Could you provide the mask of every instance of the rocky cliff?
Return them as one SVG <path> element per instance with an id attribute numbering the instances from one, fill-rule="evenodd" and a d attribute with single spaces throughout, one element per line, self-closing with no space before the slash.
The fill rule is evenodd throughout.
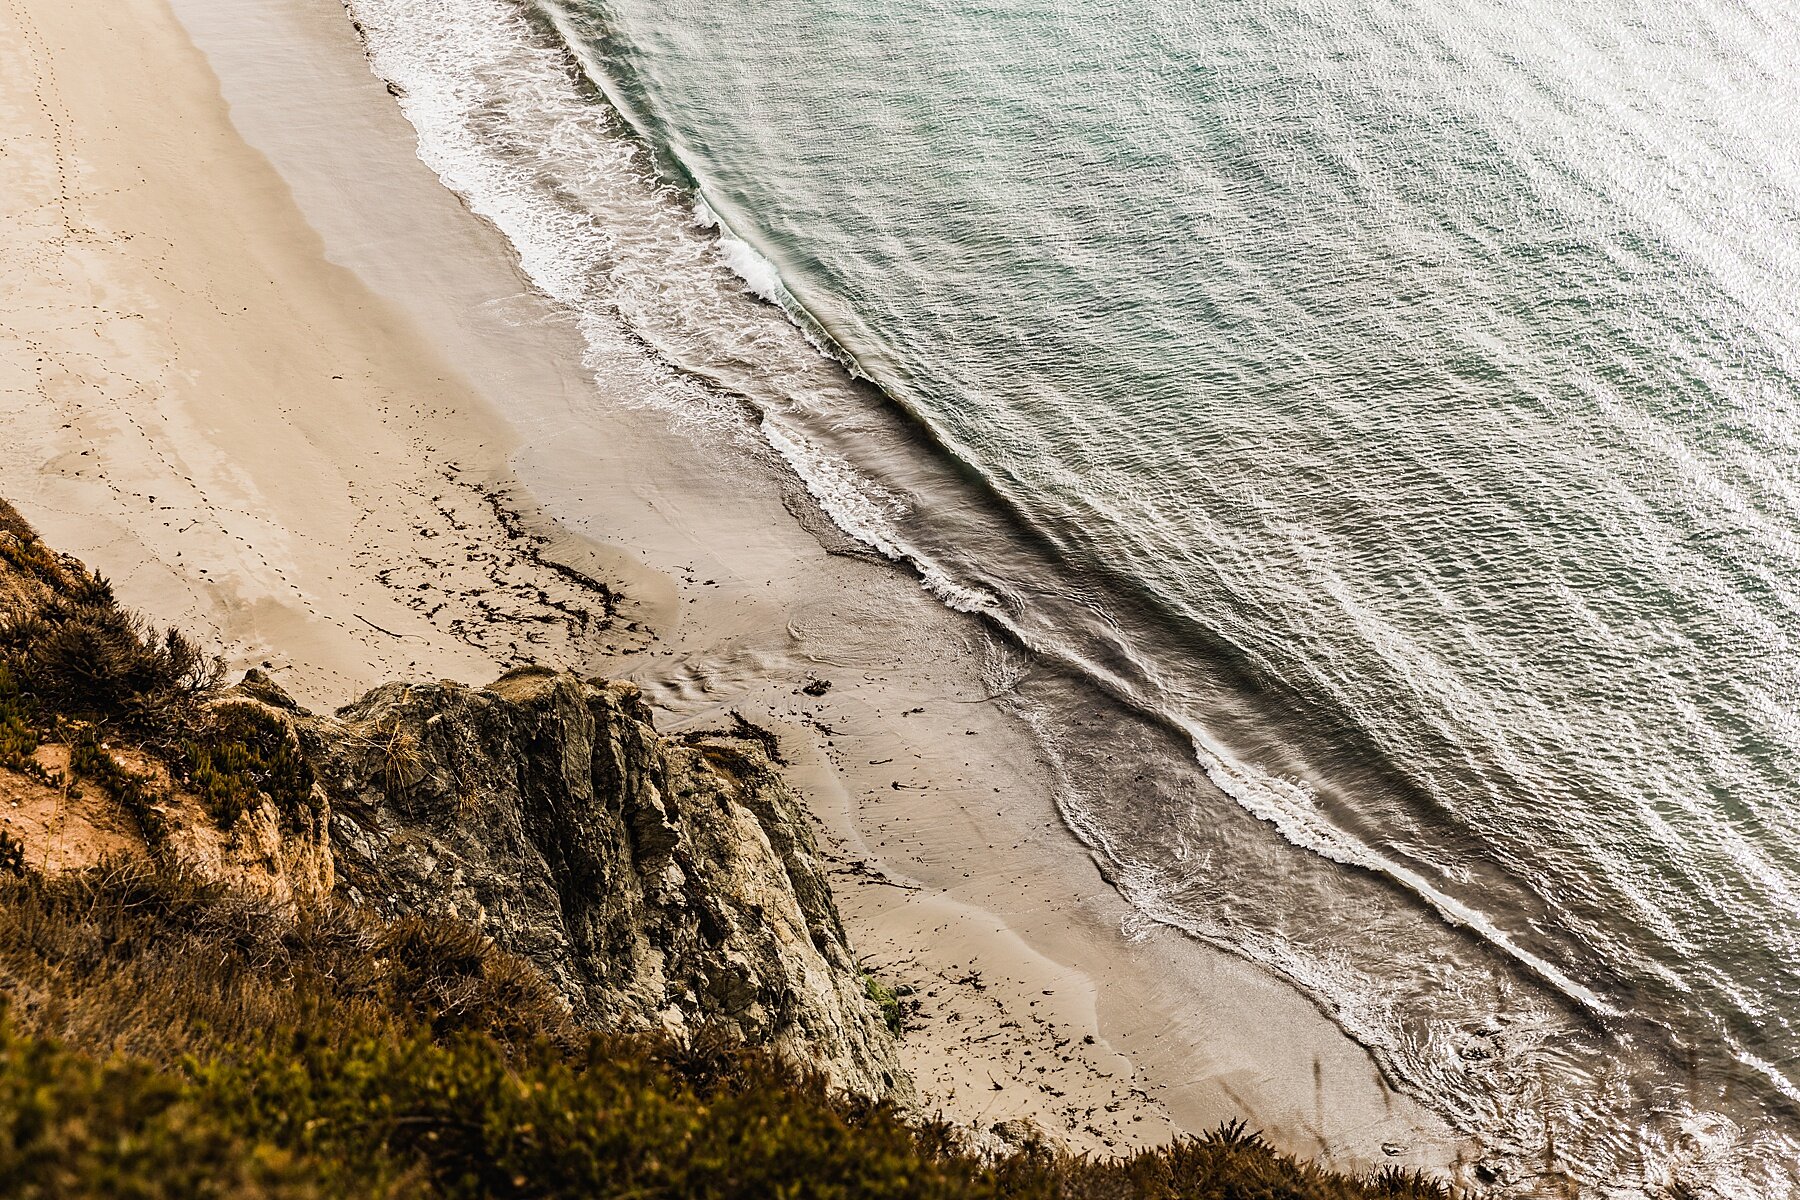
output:
<path id="1" fill-rule="evenodd" d="M 340 891 L 385 916 L 412 913 L 460 917 L 541 968 L 584 1023 L 613 1029 L 662 1029 L 684 1037 L 709 1024 L 730 1037 L 818 1065 L 836 1086 L 886 1096 L 903 1087 L 892 1040 L 848 945 L 804 811 L 756 738 L 725 735 L 663 738 L 634 687 L 526 668 L 478 690 L 450 683 L 384 686 L 330 718 L 298 717 L 296 725 L 334 816 L 331 836 Z"/>
<path id="2" fill-rule="evenodd" d="M 119 611 L 104 580 L 45 548 L 17 515 L 0 503 L 0 833 L 32 869 L 55 874 L 134 852 L 295 909 L 339 897 L 387 916 L 458 916 L 539 969 L 582 1023 L 602 1029 L 666 1031 L 682 1039 L 706 1029 L 817 1067 L 835 1087 L 870 1096 L 906 1095 L 892 1036 L 847 942 L 803 806 L 779 776 L 760 731 L 663 738 L 634 688 L 535 669 L 511 672 L 488 686 L 387 684 L 331 717 L 307 714 L 259 671 L 223 693 L 197 647 Z"/>

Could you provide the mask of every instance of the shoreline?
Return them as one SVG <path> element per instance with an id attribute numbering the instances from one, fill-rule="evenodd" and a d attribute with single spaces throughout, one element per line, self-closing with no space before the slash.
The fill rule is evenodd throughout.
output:
<path id="1" fill-rule="evenodd" d="M 387 675 L 450 675 L 480 684 L 517 652 L 639 682 L 672 730 L 719 722 L 731 708 L 778 728 L 802 791 L 841 857 L 839 900 L 858 948 L 890 982 L 913 982 L 927 1007 L 902 1049 L 927 1101 L 963 1122 L 1030 1116 L 1078 1149 L 1124 1148 L 1242 1115 L 1279 1145 L 1336 1165 L 1448 1165 L 1459 1149 L 1434 1117 L 1386 1089 L 1367 1055 L 1288 986 L 1223 953 L 1138 922 L 1056 818 L 1050 776 L 1021 724 L 981 698 L 989 639 L 975 619 L 948 612 L 895 567 L 827 551 L 792 514 L 797 484 L 722 430 L 681 431 L 628 395 L 596 395 L 573 323 L 522 281 L 512 252 L 416 159 L 410 128 L 370 72 L 344 14 L 330 0 L 175 0 L 176 25 L 159 0 L 134 0 L 113 14 L 66 13 L 32 0 L 42 63 L 91 83 L 51 133 L 20 120 L 20 144 L 51 145 L 61 213 L 78 196 L 82 226 L 176 243 L 159 258 L 116 240 L 81 263 L 80 284 L 122 316 L 60 312 L 35 337 L 74 355 L 98 333 L 108 350 L 81 358 L 41 401 L 82 409 L 79 454 L 61 420 L 15 421 L 14 448 L 1 457 L 13 494 L 51 541 L 114 575 L 126 603 L 232 646 L 234 666 L 260 664 L 275 646 L 314 667 L 276 662 L 277 677 L 310 703 L 339 702 Z M 520 522 L 552 539 L 541 552 L 624 593 L 611 628 L 572 629 L 531 593 L 564 575 L 531 562 L 483 492 L 511 492 Z M 137 171 L 125 102 L 142 105 L 140 142 L 167 149 Z M 238 241 L 203 262 L 188 246 L 224 228 Z M 74 285 L 47 275 L 30 302 L 53 306 Z M 495 633 L 524 627 L 552 640 L 516 650 Z M 135 57 L 99 28 L 112 20 L 142 39 Z M 155 119 L 172 111 L 192 118 L 176 142 Z M 448 537 L 467 558 L 421 556 Z M 206 162 L 208 180 L 185 179 L 184 162 Z M 834 685 L 818 698 L 799 690 L 813 677 Z M 25 112 L 30 98 L 9 87 L 4 103 Z"/>

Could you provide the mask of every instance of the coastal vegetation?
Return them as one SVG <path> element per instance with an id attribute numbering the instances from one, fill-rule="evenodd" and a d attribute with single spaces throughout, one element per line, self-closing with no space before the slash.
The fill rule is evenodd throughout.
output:
<path id="1" fill-rule="evenodd" d="M 460 923 L 409 918 L 381 923 L 342 905 L 287 917 L 267 905 L 147 864 L 118 862 L 49 880 L 16 870 L 0 883 L 0 983 L 9 1005 L 0 1023 L 0 1195 L 170 1197 L 839 1197 L 1321 1200 L 1442 1198 L 1440 1186 L 1394 1170 L 1362 1180 L 1331 1174 L 1281 1155 L 1240 1126 L 1111 1162 L 1071 1157 L 1034 1144 L 989 1162 L 968 1153 L 954 1128 L 910 1117 L 892 1105 L 833 1095 L 816 1076 L 753 1049 L 579 1030 L 533 970 Z"/>
<path id="2" fill-rule="evenodd" d="M 127 745 L 164 768 L 160 775 L 188 784 L 201 797 L 220 828 L 228 830 L 252 798 L 268 794 L 285 814 L 309 805 L 312 777 L 287 732 L 249 705 L 208 705 L 222 681 L 223 665 L 178 629 L 159 630 L 119 605 L 106 578 L 49 549 L 11 506 L 0 500 L 0 707 L 0 764 L 49 782 L 72 785 L 79 779 L 107 793 L 132 819 L 154 853 L 167 833 L 157 805 L 168 788 L 158 772 L 132 769 L 112 753 L 116 745 Z M 33 756 L 40 745 L 53 740 L 69 745 L 67 778 L 58 780 Z"/>
<path id="3" fill-rule="evenodd" d="M 1394 1169 L 1361 1178 L 1331 1172 L 1283 1155 L 1240 1125 L 1113 1160 L 1071 1155 L 1039 1140 L 985 1154 L 965 1132 L 904 1105 L 832 1086 L 820 1070 L 702 1025 L 683 1037 L 611 1031 L 601 1017 L 583 1024 L 535 963 L 505 951 L 470 923 L 412 913 L 381 915 L 342 892 L 279 900 L 199 874 L 166 852 L 168 797 L 179 787 L 224 831 L 269 802 L 283 822 L 320 815 L 316 771 L 290 728 L 241 696 L 219 694 L 220 670 L 190 640 L 121 611 L 104 579 L 46 549 L 8 507 L 0 507 L 0 778 L 105 796 L 141 835 L 142 854 L 111 854 L 69 869 L 42 870 L 39 849 L 0 833 L 0 1197 L 252 1200 L 521 1197 L 910 1198 L 937 1200 L 1444 1200 L 1443 1185 Z M 699 745 L 720 780 L 767 769 L 724 743 Z M 893 1028 L 902 1025 L 903 991 L 863 974 L 859 983 Z M 42 756 L 66 747 L 66 772 Z"/>

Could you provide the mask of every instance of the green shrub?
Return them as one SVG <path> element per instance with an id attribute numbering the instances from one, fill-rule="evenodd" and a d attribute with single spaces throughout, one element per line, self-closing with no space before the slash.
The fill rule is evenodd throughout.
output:
<path id="1" fill-rule="evenodd" d="M 56 588 L 61 582 L 62 564 L 54 553 L 34 535 L 20 536 L 16 530 L 7 528 L 4 521 L 0 521 L 0 559 L 24 576 Z"/>
<path id="2" fill-rule="evenodd" d="M 37 733 L 29 718 L 29 709 L 10 670 L 0 663 L 0 766 L 22 771 L 39 744 Z"/>
<path id="3" fill-rule="evenodd" d="M 464 922 L 405 916 L 385 926 L 374 942 L 374 952 L 381 959 L 394 1002 L 412 1021 L 424 1023 L 436 1037 L 478 1033 L 491 1035 L 507 1043 L 523 1043 L 549 1036 L 570 1037 L 567 1013 L 534 967 L 519 958 L 498 952 L 491 941 Z"/>
<path id="4" fill-rule="evenodd" d="M 58 559 L 37 540 L 0 527 L 0 557 L 44 582 L 50 590 L 30 593 L 0 617 L 0 766 L 31 772 L 31 756 L 52 726 L 85 729 L 73 749 L 73 770 L 101 786 L 127 808 L 155 849 L 167 833 L 153 806 L 157 791 L 145 780 L 123 770 L 98 748 L 98 730 L 153 753 L 196 791 L 219 827 L 227 830 L 266 793 L 290 830 L 317 812 L 313 772 L 286 723 L 253 703 L 227 703 L 208 709 L 200 702 L 218 686 L 223 664 L 175 629 L 160 631 L 118 606 L 105 579 Z M 27 529 L 9 509 L 0 512 L 0 525 Z"/>
<path id="5" fill-rule="evenodd" d="M 258 704 L 247 702 L 218 703 L 201 721 L 197 735 L 183 743 L 182 758 L 187 778 L 220 829 L 229 830 L 246 809 L 254 805 L 260 795 L 268 794 L 286 826 L 293 829 L 304 815 L 316 815 L 315 775 L 287 724 Z"/>
<path id="6" fill-rule="evenodd" d="M 166 792 L 153 778 L 133 772 L 120 765 L 109 750 L 102 747 L 94 728 L 85 726 L 71 744 L 70 771 L 78 778 L 88 780 L 106 792 L 137 825 L 147 847 L 154 853 L 159 852 L 167 841 L 169 824 L 157 806 L 166 799 Z"/>
<path id="7" fill-rule="evenodd" d="M 142 1062 L 96 1058 L 54 1040 L 21 1036 L 0 1018 L 0 1195 L 30 1200 L 88 1197 L 130 1197 L 134 1200 L 220 1200 L 244 1198 L 322 1198 L 309 1168 L 277 1149 L 241 1135 L 221 1121 L 185 1079 Z"/>
<path id="8" fill-rule="evenodd" d="M 222 665 L 204 655 L 197 645 L 173 629 L 158 633 L 141 618 L 121 610 L 109 597 L 104 603 L 55 595 L 41 606 L 0 625 L 0 664 L 9 670 L 17 688 L 32 699 L 45 714 L 108 722 L 139 736 L 166 735 L 171 725 L 179 725 L 200 696 L 217 685 Z"/>
<path id="9" fill-rule="evenodd" d="M 36 539 L 38 535 L 35 530 L 23 517 L 10 502 L 0 498 L 0 534 L 10 534 L 23 541 Z"/>
<path id="10" fill-rule="evenodd" d="M 1150 1200 L 1450 1200 L 1445 1186 L 1414 1173 L 1392 1168 L 1363 1177 L 1353 1177 L 1300 1162 L 1276 1150 L 1241 1122 L 1231 1122 L 1199 1138 L 1185 1138 L 1117 1160 L 1070 1159 L 1052 1155 L 1017 1154 L 995 1166 L 1001 1196 Z"/>
<path id="11" fill-rule="evenodd" d="M 904 1030 L 906 1010 L 902 998 L 897 992 L 865 970 L 860 972 L 866 995 L 877 1005 L 889 1030 L 896 1035 Z"/>

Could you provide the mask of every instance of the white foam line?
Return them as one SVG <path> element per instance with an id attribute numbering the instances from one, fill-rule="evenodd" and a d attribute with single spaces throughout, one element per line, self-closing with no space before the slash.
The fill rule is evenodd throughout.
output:
<path id="1" fill-rule="evenodd" d="M 714 230 L 724 251 L 726 265 L 761 299 L 786 310 L 796 302 L 786 287 L 776 266 L 730 228 L 701 195 L 695 205 L 697 223 L 703 227 Z"/>
<path id="2" fill-rule="evenodd" d="M 672 366 L 660 353 L 654 332 L 635 326 L 615 299 L 601 265 L 615 256 L 620 233 L 581 209 L 560 205 L 544 194 L 536 175 L 572 174 L 616 199 L 633 188 L 653 190 L 643 158 L 612 114 L 578 89 L 570 46 L 539 47 L 517 0 L 349 0 L 349 8 L 364 30 L 372 69 L 396 88 L 402 110 L 418 133 L 419 156 L 441 181 L 508 238 L 530 280 L 574 313 L 588 345 L 588 365 L 608 391 L 616 391 L 621 368 L 638 373 L 648 399 L 685 422 L 706 416 L 693 403 L 697 375 Z M 778 413 L 758 405 L 761 435 L 845 532 L 893 558 L 907 556 L 894 530 L 906 504 L 869 481 L 852 464 L 785 424 Z M 730 230 L 703 198 L 689 210 L 694 221 L 713 228 L 725 264 L 759 296 L 793 312 L 796 307 L 773 264 Z M 645 221 L 677 219 L 675 204 L 630 202 L 631 217 Z M 645 342 L 644 363 L 620 352 L 621 325 Z M 577 35 L 551 6 L 543 10 L 566 40 Z M 530 128 L 519 128 L 521 98 L 529 99 Z M 713 409 L 735 413 L 735 406 L 713 395 Z M 552 148 L 534 144 L 539 139 L 555 138 Z"/>

